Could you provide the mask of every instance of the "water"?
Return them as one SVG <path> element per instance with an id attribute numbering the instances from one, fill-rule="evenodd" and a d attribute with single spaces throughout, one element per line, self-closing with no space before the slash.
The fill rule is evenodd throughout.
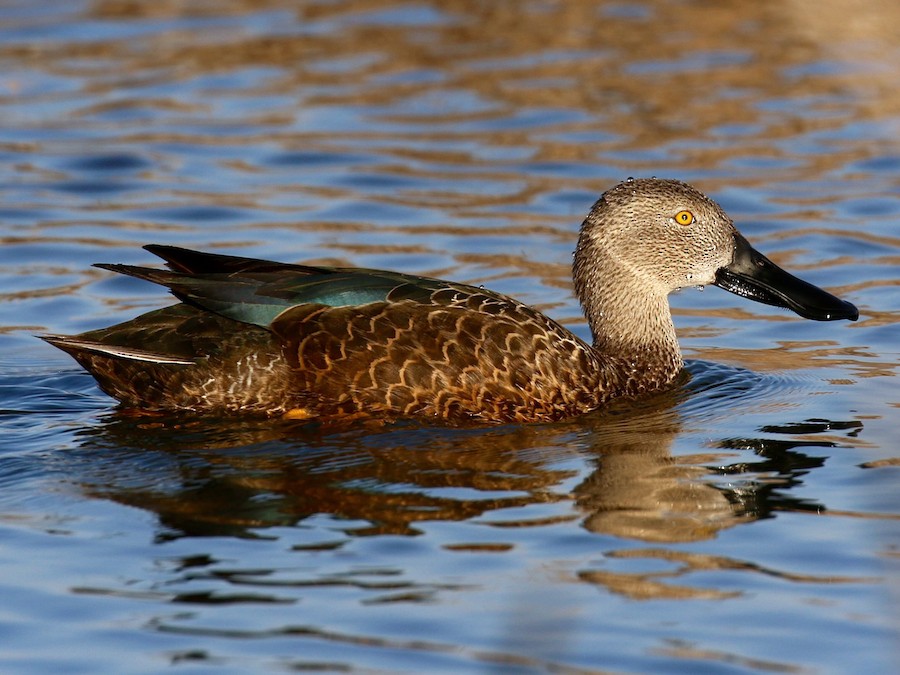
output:
<path id="1" fill-rule="evenodd" d="M 900 108 L 896 3 L 637 3 L 304 2 L 130 3 L 99 0 L 46 8 L 24 1 L 0 4 L 0 542 L 0 672 L 262 672 L 302 669 L 375 672 L 894 672 L 898 669 L 897 325 L 900 320 Z M 859 305 L 858 323 L 811 323 L 714 289 L 673 296 L 673 309 L 691 375 L 677 390 L 655 399 L 553 425 L 444 430 L 411 424 L 326 431 L 296 423 L 123 416 L 70 359 L 32 336 L 37 332 L 72 333 L 121 321 L 170 301 L 157 287 L 89 267 L 94 262 L 150 263 L 143 243 L 168 243 L 263 257 L 399 269 L 484 285 L 534 304 L 588 336 L 571 289 L 568 267 L 578 225 L 598 193 L 630 175 L 674 176 L 692 182 L 719 199 L 753 243 L 779 264 Z"/>

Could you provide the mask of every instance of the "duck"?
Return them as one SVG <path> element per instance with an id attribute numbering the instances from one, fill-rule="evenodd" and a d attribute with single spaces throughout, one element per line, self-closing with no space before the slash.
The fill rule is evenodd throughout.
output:
<path id="1" fill-rule="evenodd" d="M 110 327 L 74 335 L 42 335 L 42 339 L 70 354 L 124 410 L 147 414 L 253 415 L 305 420 L 426 418 L 448 423 L 468 420 L 482 423 L 552 422 L 602 409 L 615 401 L 635 399 L 673 388 L 685 368 L 667 297 L 682 288 L 714 285 L 749 300 L 789 310 L 811 321 L 857 320 L 856 306 L 788 273 L 751 246 L 718 203 L 687 183 L 660 178 L 630 179 L 604 191 L 581 225 L 572 263 L 574 289 L 590 328 L 590 343 L 533 307 L 483 287 L 392 271 L 290 264 L 154 244 L 143 247 L 166 262 L 167 269 L 118 264 L 97 264 L 100 268 L 165 286 L 179 302 Z"/>

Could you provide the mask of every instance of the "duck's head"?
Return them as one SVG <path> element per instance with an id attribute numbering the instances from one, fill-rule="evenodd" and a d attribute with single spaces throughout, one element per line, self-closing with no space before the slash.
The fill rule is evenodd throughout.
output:
<path id="1" fill-rule="evenodd" d="M 718 204 L 691 186 L 678 181 L 651 178 L 628 180 L 607 191 L 596 203 L 582 226 L 575 262 L 575 282 L 582 299 L 600 284 L 609 287 L 610 279 L 600 279 L 599 275 L 622 274 L 640 284 L 642 293 L 664 296 L 683 287 L 713 284 L 738 295 L 763 303 L 789 309 L 803 317 L 817 320 L 858 319 L 858 311 L 855 306 L 787 273 L 753 248 Z"/>

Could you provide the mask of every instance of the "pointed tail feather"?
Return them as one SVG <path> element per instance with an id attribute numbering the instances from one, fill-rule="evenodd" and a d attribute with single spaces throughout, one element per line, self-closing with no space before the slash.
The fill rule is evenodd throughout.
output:
<path id="1" fill-rule="evenodd" d="M 164 286 L 170 286 L 177 283 L 185 277 L 182 274 L 164 269 L 158 269 L 132 265 L 122 264 L 96 263 L 91 266 L 102 269 L 152 282 Z"/>
<path id="2" fill-rule="evenodd" d="M 163 259 L 172 271 L 192 274 L 224 274 L 277 272 L 287 270 L 300 274 L 327 273 L 327 268 L 276 262 L 253 258 L 202 252 L 168 245 L 150 244 L 142 248 Z"/>
<path id="3" fill-rule="evenodd" d="M 87 352 L 118 359 L 150 363 L 172 365 L 195 365 L 196 361 L 187 359 L 175 357 L 135 348 L 106 344 L 94 341 L 82 339 L 77 336 L 51 335 L 42 335 L 37 337 L 62 350 L 74 356 L 84 352 Z"/>

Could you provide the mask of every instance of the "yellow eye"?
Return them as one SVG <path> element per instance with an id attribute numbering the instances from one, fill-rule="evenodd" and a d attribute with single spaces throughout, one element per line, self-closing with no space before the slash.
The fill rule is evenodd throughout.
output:
<path id="1" fill-rule="evenodd" d="M 674 216 L 674 220 L 680 225 L 685 226 L 689 225 L 693 223 L 695 219 L 693 213 L 687 210 L 681 210 Z"/>

